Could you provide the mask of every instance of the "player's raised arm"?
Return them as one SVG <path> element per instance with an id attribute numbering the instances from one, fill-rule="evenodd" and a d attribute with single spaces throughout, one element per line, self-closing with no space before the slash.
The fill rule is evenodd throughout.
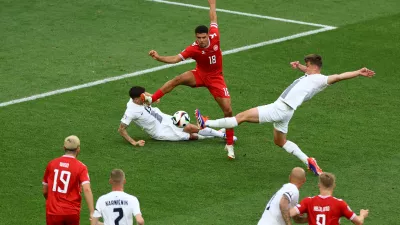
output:
<path id="1" fill-rule="evenodd" d="M 209 11 L 210 19 L 210 23 L 217 23 L 216 5 L 216 0 L 208 0 L 210 8 L 210 13 Z"/>
<path id="2" fill-rule="evenodd" d="M 161 62 L 173 64 L 173 63 L 177 63 L 181 61 L 182 61 L 182 59 L 179 55 L 171 56 L 160 56 L 155 50 L 151 50 L 149 53 L 149 57 L 150 56 L 154 59 Z"/>
<path id="3" fill-rule="evenodd" d="M 291 222 L 289 209 L 289 205 L 290 201 L 288 197 L 285 195 L 283 195 L 280 201 L 280 204 L 279 204 L 282 217 L 284 220 L 286 225 L 290 225 L 292 224 Z"/>
<path id="4" fill-rule="evenodd" d="M 329 75 L 327 83 L 329 84 L 333 84 L 340 81 L 349 79 L 360 76 L 371 77 L 375 75 L 375 72 L 371 70 L 364 67 L 360 69 L 355 71 L 342 73 L 343 74 Z"/>
<path id="5" fill-rule="evenodd" d="M 133 138 L 130 137 L 126 129 L 129 126 L 123 123 L 121 123 L 118 129 L 118 131 L 122 137 L 134 146 L 140 146 L 140 147 L 144 146 L 145 142 L 144 140 L 140 140 L 136 142 Z"/>
<path id="6" fill-rule="evenodd" d="M 298 69 L 303 72 L 305 73 L 307 68 L 307 67 L 299 63 L 301 62 L 298 61 L 293 61 L 295 62 L 291 62 L 290 64 L 293 69 Z"/>

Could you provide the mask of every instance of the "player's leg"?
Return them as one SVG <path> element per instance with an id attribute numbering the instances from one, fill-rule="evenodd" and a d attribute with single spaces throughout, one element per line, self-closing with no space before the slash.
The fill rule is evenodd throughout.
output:
<path id="1" fill-rule="evenodd" d="M 304 164 L 308 166 L 308 168 L 314 172 L 314 174 L 318 175 L 323 172 L 322 171 L 319 167 L 314 158 L 309 157 L 299 148 L 297 144 L 289 140 L 287 140 L 287 134 L 288 122 L 276 122 L 278 123 L 274 123 L 274 143 L 278 146 L 282 148 L 290 154 L 294 155 L 301 160 Z"/>
<path id="2" fill-rule="evenodd" d="M 168 81 L 159 89 L 151 96 L 147 96 L 143 94 L 142 95 L 141 97 L 144 102 L 151 103 L 156 101 L 166 94 L 172 91 L 175 87 L 180 85 L 184 85 L 192 87 L 196 87 L 196 82 L 195 71 L 187 71 L 183 73 Z"/>
<path id="3" fill-rule="evenodd" d="M 227 128 L 231 128 L 235 127 L 244 122 L 255 123 L 259 123 L 259 112 L 258 108 L 254 108 L 247 110 L 238 114 L 234 117 L 231 117 L 223 118 L 215 120 L 211 120 L 207 119 L 201 115 L 199 110 L 198 109 L 197 113 L 200 117 L 198 119 L 200 118 L 199 124 L 202 125 L 201 121 L 203 121 L 204 127 L 214 127 Z"/>
<path id="4" fill-rule="evenodd" d="M 211 128 L 200 129 L 196 126 L 192 124 L 188 124 L 188 125 L 184 127 L 183 131 L 190 134 L 198 134 L 202 136 L 209 137 L 215 137 L 224 138 L 226 134 L 220 131 L 215 130 Z"/>

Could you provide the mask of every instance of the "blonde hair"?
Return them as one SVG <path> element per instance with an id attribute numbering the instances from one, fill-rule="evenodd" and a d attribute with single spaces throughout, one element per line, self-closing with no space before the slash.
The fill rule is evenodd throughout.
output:
<path id="1" fill-rule="evenodd" d="M 123 182 L 125 179 L 125 173 L 120 169 L 115 169 L 111 171 L 110 178 L 113 182 L 114 183 L 118 184 Z"/>
<path id="2" fill-rule="evenodd" d="M 336 179 L 335 175 L 331 173 L 329 173 L 325 172 L 319 175 L 319 183 L 324 187 L 328 189 L 334 188 Z"/>

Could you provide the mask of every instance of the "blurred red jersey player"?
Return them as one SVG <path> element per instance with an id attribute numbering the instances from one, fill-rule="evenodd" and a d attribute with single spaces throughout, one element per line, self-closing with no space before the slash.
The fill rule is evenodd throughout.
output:
<path id="1" fill-rule="evenodd" d="M 156 60 L 166 63 L 177 63 L 192 57 L 196 62 L 196 68 L 193 70 L 187 71 L 171 80 L 167 82 L 151 96 L 144 94 L 141 97 L 143 101 L 149 104 L 158 100 L 165 94 L 171 92 L 177 85 L 184 85 L 192 87 L 206 87 L 213 96 L 222 110 L 225 117 L 231 117 L 232 115 L 231 101 L 227 86 L 224 79 L 222 64 L 222 52 L 220 46 L 220 35 L 217 22 L 216 5 L 216 0 L 208 0 L 210 8 L 209 14 L 210 16 L 210 28 L 203 25 L 199 26 L 195 29 L 196 41 L 180 53 L 174 56 L 161 56 L 154 50 L 149 51 L 149 55 Z M 234 140 L 233 141 L 234 133 L 233 129 L 226 129 L 226 144 L 225 148 L 228 152 L 228 157 L 233 160 L 235 157 L 233 146 Z M 196 116 L 199 114 L 196 110 Z"/>
<path id="2" fill-rule="evenodd" d="M 364 224 L 364 219 L 368 216 L 369 210 L 360 210 L 360 216 L 357 216 L 350 208 L 345 201 L 336 198 L 332 196 L 335 186 L 335 176 L 330 173 L 322 173 L 319 177 L 319 183 L 320 195 L 317 196 L 304 198 L 299 204 L 290 210 L 290 216 L 295 216 L 301 214 L 308 213 L 308 225 L 340 225 L 340 218 L 344 217 L 351 221 L 353 224 L 360 225 Z"/>
<path id="3" fill-rule="evenodd" d="M 46 225 L 79 225 L 81 204 L 81 190 L 83 189 L 85 198 L 90 212 L 91 217 L 94 211 L 93 202 L 93 197 L 90 185 L 90 181 L 87 168 L 83 163 L 76 159 L 80 151 L 80 141 L 78 137 L 74 136 L 68 136 L 64 142 L 64 147 L 65 153 L 64 155 L 49 162 L 46 168 L 43 180 L 43 194 L 46 200 Z"/>

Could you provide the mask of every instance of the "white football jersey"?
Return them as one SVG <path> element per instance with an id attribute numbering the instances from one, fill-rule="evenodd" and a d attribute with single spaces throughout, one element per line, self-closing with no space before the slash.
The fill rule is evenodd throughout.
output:
<path id="1" fill-rule="evenodd" d="M 137 198 L 124 192 L 120 191 L 113 191 L 109 193 L 100 197 L 96 203 L 96 207 L 93 216 L 97 218 L 102 217 L 105 225 L 113 225 L 117 224 L 122 225 L 133 225 L 133 216 L 141 215 L 139 203 Z"/>
<path id="2" fill-rule="evenodd" d="M 294 207 L 297 203 L 298 205 L 299 195 L 299 191 L 295 185 L 291 183 L 288 183 L 283 185 L 281 189 L 276 192 L 272 197 L 268 203 L 262 216 L 262 217 L 258 223 L 258 225 L 285 225 L 285 223 L 282 217 L 280 207 L 279 205 L 282 197 L 284 195 L 288 198 L 290 202 L 289 204 L 290 208 Z"/>
<path id="3" fill-rule="evenodd" d="M 327 81 L 329 77 L 324 75 L 320 74 L 307 75 L 307 74 L 297 79 L 288 87 L 284 91 L 279 98 L 281 100 L 295 110 L 304 102 L 309 100 L 315 95 L 325 89 L 328 85 Z"/>
<path id="4" fill-rule="evenodd" d="M 127 104 L 127 107 L 124 115 L 120 122 L 129 125 L 132 121 L 141 128 L 152 137 L 156 137 L 161 124 L 166 124 L 171 121 L 165 121 L 167 120 L 171 120 L 171 116 L 165 114 L 161 112 L 158 108 L 149 106 L 135 104 L 131 98 Z"/>

